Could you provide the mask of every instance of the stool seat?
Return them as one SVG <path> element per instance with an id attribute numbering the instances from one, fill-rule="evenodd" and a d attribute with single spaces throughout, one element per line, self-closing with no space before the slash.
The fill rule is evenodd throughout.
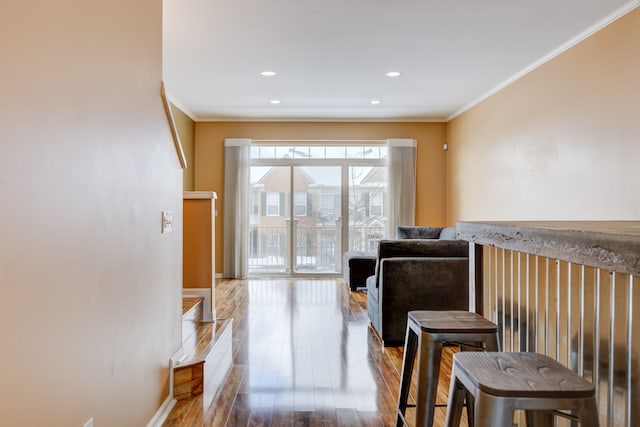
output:
<path id="1" fill-rule="evenodd" d="M 407 403 L 416 352 L 418 353 L 418 361 L 416 392 L 416 425 L 423 427 L 433 426 L 434 410 L 436 406 L 436 398 L 442 347 L 446 345 L 460 345 L 462 351 L 471 349 L 495 351 L 499 350 L 498 326 L 476 313 L 465 311 L 424 311 L 410 311 L 408 314 L 406 336 L 396 421 L 398 427 L 406 425 L 405 414 L 407 407 L 413 406 Z"/>
<path id="2" fill-rule="evenodd" d="M 448 311 L 413 311 L 409 312 L 409 318 L 418 324 L 422 330 L 431 333 L 497 333 L 497 325 L 478 314 L 466 311 L 458 311 L 454 310 Z"/>
<path id="3" fill-rule="evenodd" d="M 574 372 L 547 356 L 535 353 L 459 353 L 454 355 L 445 426 L 450 427 L 459 426 L 463 402 L 470 399 L 474 402 L 473 419 L 475 427 L 513 427 L 514 410 L 525 410 L 527 427 L 543 426 L 548 427 L 554 425 L 553 416 L 566 417 L 579 422 L 582 427 L 598 427 L 598 417 L 594 386 Z"/>
<path id="4" fill-rule="evenodd" d="M 594 394 L 594 386 L 584 379 L 549 357 L 534 353 L 487 353 L 469 352 L 455 355 L 457 366 L 473 385 L 483 392 L 496 396 L 513 397 L 576 398 L 588 397 Z"/>

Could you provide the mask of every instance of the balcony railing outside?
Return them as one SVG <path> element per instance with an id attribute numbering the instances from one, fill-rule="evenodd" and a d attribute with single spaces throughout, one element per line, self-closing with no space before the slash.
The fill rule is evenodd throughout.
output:
<path id="1" fill-rule="evenodd" d="M 381 226 L 359 226 L 351 226 L 349 230 L 349 251 L 357 251 L 374 252 L 377 250 L 378 242 L 384 238 L 385 234 L 385 227 Z"/>
<path id="2" fill-rule="evenodd" d="M 289 257 L 289 248 L 290 240 L 288 236 L 289 226 L 250 226 L 249 261 L 249 271 L 254 274 L 267 273 L 287 273 L 291 271 L 302 273 L 340 273 L 342 253 L 340 241 L 340 223 L 335 223 L 312 225 L 298 225 L 294 226 L 296 234 L 295 263 L 292 267 Z M 351 226 L 349 232 L 349 250 L 356 251 L 375 251 L 379 240 L 384 237 L 385 227 Z"/>

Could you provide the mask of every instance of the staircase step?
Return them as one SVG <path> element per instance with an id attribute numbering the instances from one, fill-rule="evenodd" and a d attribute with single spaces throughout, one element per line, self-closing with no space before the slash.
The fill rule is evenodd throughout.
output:
<path id="1" fill-rule="evenodd" d="M 195 334 L 197 333 L 202 320 L 203 298 L 183 298 L 182 332 L 183 347 L 186 341 L 187 342 L 194 339 Z"/>
<path id="2" fill-rule="evenodd" d="M 174 366 L 174 399 L 179 400 L 187 399 L 204 394 L 213 398 L 232 364 L 231 350 L 231 329 L 232 319 L 219 319 L 215 322 L 201 322 L 189 319 L 183 321 L 183 334 L 188 335 L 182 344 L 183 356 Z"/>
<path id="3" fill-rule="evenodd" d="M 203 297 L 183 297 L 183 320 L 191 318 L 201 319 L 202 314 Z"/>
<path id="4" fill-rule="evenodd" d="M 213 333 L 207 337 L 214 338 L 202 347 L 206 353 L 201 355 L 203 359 L 199 361 L 193 360 L 189 361 L 184 360 L 174 368 L 174 397 L 177 401 L 163 425 L 165 427 L 176 427 L 186 425 L 201 425 L 196 422 L 197 415 L 210 406 L 226 380 L 233 364 L 232 349 L 232 319 L 218 319 L 211 329 Z"/>

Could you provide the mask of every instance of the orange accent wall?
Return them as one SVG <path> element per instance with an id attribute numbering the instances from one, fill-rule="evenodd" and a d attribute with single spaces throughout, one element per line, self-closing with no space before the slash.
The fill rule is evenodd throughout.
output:
<path id="1" fill-rule="evenodd" d="M 216 191 L 219 197 L 216 205 L 219 213 L 216 224 L 216 267 L 222 268 L 222 250 L 224 194 L 224 138 L 277 139 L 327 139 L 343 140 L 370 139 L 377 140 L 393 138 L 411 138 L 417 140 L 417 165 L 416 223 L 422 225 L 446 226 L 445 215 L 445 153 L 442 148 L 445 141 L 445 123 L 348 122 L 196 122 L 195 138 L 196 142 L 195 153 L 195 190 L 200 191 Z"/>
<path id="2" fill-rule="evenodd" d="M 183 206 L 183 288 L 206 288 L 211 289 L 214 284 L 212 257 L 213 253 L 212 238 L 212 227 L 214 223 L 214 217 L 215 201 L 211 199 L 185 199 Z"/>
<path id="3" fill-rule="evenodd" d="M 459 220 L 537 220 L 640 219 L 640 174 L 638 166 L 640 153 L 640 9 L 636 9 L 448 123 L 447 128 L 449 147 L 447 165 L 447 222 Z"/>

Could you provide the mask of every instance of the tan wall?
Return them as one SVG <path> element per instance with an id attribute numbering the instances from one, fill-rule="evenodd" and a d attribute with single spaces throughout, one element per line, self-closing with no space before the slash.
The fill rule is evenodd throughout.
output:
<path id="1" fill-rule="evenodd" d="M 168 394 L 168 359 L 180 346 L 181 221 L 182 177 L 160 97 L 162 46 L 162 1 L 142 0 L 134 2 L 93 1 L 89 2 L 3 2 L 0 23 L 2 61 L 0 84 L 0 225 L 0 323 L 1 351 L 0 424 L 8 426 L 81 426 L 92 416 L 96 426 L 145 426 Z M 163 208 L 174 211 L 174 233 L 162 236 L 160 219 Z"/>
<path id="2" fill-rule="evenodd" d="M 170 104 L 172 112 L 183 150 L 185 155 L 187 166 L 183 171 L 183 191 L 193 191 L 195 187 L 195 178 L 194 174 L 195 162 L 195 124 L 193 120 L 181 110 L 173 104 Z"/>
<path id="3" fill-rule="evenodd" d="M 196 161 L 195 182 L 196 190 L 205 191 L 217 191 L 219 199 L 216 205 L 219 213 L 216 223 L 216 267 L 222 269 L 222 239 L 223 231 L 222 214 L 224 206 L 224 138 L 276 139 L 374 139 L 407 138 L 416 139 L 418 144 L 417 153 L 418 161 L 417 180 L 416 223 L 422 225 L 445 225 L 445 152 L 441 149 L 445 139 L 445 125 L 441 123 L 314 123 L 271 123 L 237 122 L 218 123 L 196 122 Z"/>
<path id="4" fill-rule="evenodd" d="M 625 16 L 452 121 L 447 126 L 449 148 L 447 170 L 448 220 L 587 219 L 638 219 L 640 215 L 640 175 L 638 167 L 640 150 L 640 8 Z"/>

